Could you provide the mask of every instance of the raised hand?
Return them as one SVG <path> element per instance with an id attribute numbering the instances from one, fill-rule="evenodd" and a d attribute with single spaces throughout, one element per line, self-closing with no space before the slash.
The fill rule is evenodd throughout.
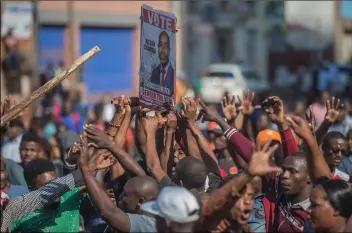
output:
<path id="1" fill-rule="evenodd" d="M 325 121 L 326 119 L 329 123 L 333 123 L 338 119 L 340 112 L 340 108 L 339 110 L 340 104 L 340 99 L 335 100 L 335 99 L 334 95 L 331 99 L 331 102 L 329 99 L 326 101 L 326 105 L 327 111 L 325 117 Z"/>
<path id="2" fill-rule="evenodd" d="M 114 104 L 116 111 L 122 114 L 124 114 L 126 110 L 127 109 L 125 109 L 127 105 L 130 105 L 131 101 L 130 102 L 130 98 L 126 97 L 123 95 L 120 97 L 114 97 L 114 99 L 110 102 L 113 104 Z"/>
<path id="3" fill-rule="evenodd" d="M 167 116 L 167 124 L 166 126 L 167 130 L 171 131 L 175 131 L 177 127 L 177 119 L 175 114 L 171 113 L 170 112 Z"/>
<path id="4" fill-rule="evenodd" d="M 272 96 L 263 101 L 263 106 L 264 110 L 268 115 L 271 121 L 277 124 L 281 124 L 280 125 L 285 123 L 285 117 L 284 113 L 283 102 L 279 97 L 275 96 Z"/>
<path id="5" fill-rule="evenodd" d="M 315 116 L 314 114 L 312 105 L 310 105 L 308 109 L 309 114 L 308 115 L 306 111 L 305 115 L 306 119 L 308 122 L 313 135 L 315 135 L 315 124 L 316 126 L 315 120 Z"/>
<path id="6" fill-rule="evenodd" d="M 202 117 L 202 122 L 207 121 L 218 122 L 216 121 L 222 120 L 221 116 L 219 114 L 216 110 L 212 109 L 205 105 L 205 103 L 201 100 L 199 98 L 199 103 L 202 108 L 200 112 L 200 113 Z"/>
<path id="7" fill-rule="evenodd" d="M 111 146 L 113 142 L 109 140 L 108 136 L 106 134 L 96 127 L 92 125 L 85 125 L 84 128 L 84 134 L 90 142 L 89 145 L 90 146 L 97 148 L 103 149 L 107 149 Z"/>
<path id="8" fill-rule="evenodd" d="M 80 135 L 81 144 L 80 142 L 79 144 L 75 142 L 74 145 L 77 146 L 79 152 L 78 165 L 82 168 L 89 169 L 89 164 L 88 166 L 89 161 L 88 150 L 88 144 L 87 137 L 83 135 Z"/>
<path id="9" fill-rule="evenodd" d="M 244 91 L 243 96 L 242 102 L 240 99 L 240 105 L 242 105 L 238 108 L 242 113 L 242 114 L 246 116 L 250 116 L 253 112 L 255 108 L 254 108 L 252 103 L 255 97 L 255 93 L 253 92 L 251 93 L 249 89 L 248 89 Z"/>
<path id="10" fill-rule="evenodd" d="M 104 150 L 97 154 L 93 155 L 93 157 L 89 160 L 88 165 L 91 172 L 107 168 L 113 165 L 117 162 L 116 158 L 112 155 L 110 151 Z"/>
<path id="11" fill-rule="evenodd" d="M 237 117 L 239 113 L 236 106 L 236 101 L 235 96 L 230 97 L 229 95 L 225 95 L 223 99 L 223 101 L 221 101 L 222 110 L 224 114 L 227 121 L 228 122 L 230 122 L 234 121 Z"/>
<path id="12" fill-rule="evenodd" d="M 290 116 L 292 117 L 287 117 L 288 122 L 290 123 L 292 128 L 297 135 L 306 140 L 307 140 L 313 137 L 311 130 L 311 128 L 308 122 L 302 118 L 298 116 Z"/>
<path id="13" fill-rule="evenodd" d="M 277 149 L 279 145 L 270 146 L 271 141 L 269 141 L 261 148 L 260 144 L 257 141 L 256 145 L 253 145 L 254 151 L 254 152 L 251 157 L 248 167 L 248 171 L 250 175 L 255 176 L 261 176 L 265 175 L 269 173 L 277 172 L 281 172 L 281 168 L 270 165 L 270 158 Z"/>
<path id="14" fill-rule="evenodd" d="M 67 154 L 67 156 L 66 161 L 70 164 L 76 164 L 80 155 L 80 147 L 79 149 L 78 144 L 82 144 L 81 143 L 75 142 L 70 148 Z"/>
<path id="15" fill-rule="evenodd" d="M 183 105 L 183 109 L 180 112 L 181 117 L 185 120 L 190 121 L 196 121 L 197 119 L 197 112 L 198 104 L 193 98 L 187 97 L 183 97 L 182 100 Z"/>

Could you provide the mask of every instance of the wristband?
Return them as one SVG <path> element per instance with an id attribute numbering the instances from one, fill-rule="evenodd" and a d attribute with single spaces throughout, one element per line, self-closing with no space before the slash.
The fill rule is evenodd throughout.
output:
<path id="1" fill-rule="evenodd" d="M 113 127 L 119 129 L 120 127 L 121 126 L 110 122 L 108 124 L 109 127 Z"/>

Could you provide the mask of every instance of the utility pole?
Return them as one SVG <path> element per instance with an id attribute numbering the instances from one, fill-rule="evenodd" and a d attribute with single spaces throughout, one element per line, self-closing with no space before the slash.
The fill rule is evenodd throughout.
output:
<path id="1" fill-rule="evenodd" d="M 34 90 L 39 87 L 40 83 L 40 69 L 39 58 L 40 54 L 39 41 L 39 26 L 40 28 L 38 9 L 38 0 L 32 0 L 32 9 L 33 27 L 33 31 L 32 35 L 33 39 L 33 59 L 34 63 L 33 76 L 33 84 L 31 88 Z"/>
<path id="2" fill-rule="evenodd" d="M 70 63 L 74 62 L 76 56 L 75 49 L 75 42 L 74 29 L 75 25 L 74 12 L 74 1 L 72 0 L 68 0 L 67 3 L 68 22 L 69 30 L 69 35 L 70 53 Z M 76 71 L 75 73 L 71 75 L 73 76 L 70 80 L 72 83 L 71 87 L 74 87 L 78 80 L 77 79 Z"/>

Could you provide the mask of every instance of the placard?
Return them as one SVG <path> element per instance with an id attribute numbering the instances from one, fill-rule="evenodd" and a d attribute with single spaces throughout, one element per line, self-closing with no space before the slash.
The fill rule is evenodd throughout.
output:
<path id="1" fill-rule="evenodd" d="M 176 26 L 177 20 L 175 15 L 168 12 L 153 9 L 153 8 L 147 5 L 142 5 L 141 10 L 141 36 L 140 69 L 139 74 L 140 82 L 139 93 L 140 103 L 144 105 L 157 106 L 162 106 L 168 104 L 174 107 L 175 99 L 176 61 Z"/>

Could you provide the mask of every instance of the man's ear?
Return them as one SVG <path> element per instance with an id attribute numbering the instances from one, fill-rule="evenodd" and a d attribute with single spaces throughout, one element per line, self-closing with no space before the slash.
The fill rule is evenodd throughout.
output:
<path id="1" fill-rule="evenodd" d="M 312 182 L 310 176 L 308 174 L 307 179 L 307 184 L 311 184 Z"/>
<path id="2" fill-rule="evenodd" d="M 136 206 L 135 212 L 138 212 L 140 210 L 140 206 L 145 202 L 145 199 L 143 198 L 139 198 Z"/>
<path id="3" fill-rule="evenodd" d="M 338 210 L 334 209 L 333 212 L 334 210 L 333 216 L 336 217 L 341 216 L 341 212 Z"/>
<path id="4" fill-rule="evenodd" d="M 145 199 L 141 197 L 141 198 L 138 199 L 138 205 L 140 205 L 144 203 L 145 201 Z"/>

